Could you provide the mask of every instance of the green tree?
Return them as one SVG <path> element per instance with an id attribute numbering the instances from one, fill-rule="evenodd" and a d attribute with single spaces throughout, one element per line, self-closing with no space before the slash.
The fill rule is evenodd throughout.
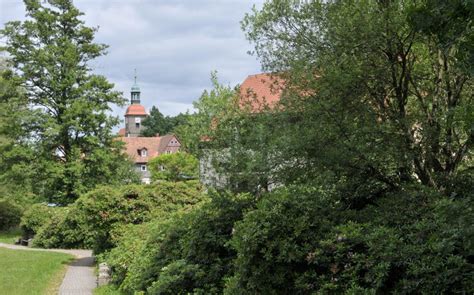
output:
<path id="1" fill-rule="evenodd" d="M 220 84 L 214 72 L 211 77 L 213 88 L 209 91 L 205 91 L 194 105 L 196 112 L 190 117 L 188 125 L 183 125 L 176 130 L 185 149 L 198 156 L 201 161 L 205 183 L 220 188 L 229 189 L 235 192 L 251 192 L 258 193 L 267 190 L 276 183 L 275 174 L 283 162 L 275 141 L 285 140 L 278 137 L 279 130 L 282 126 L 281 114 L 277 111 L 263 105 L 260 112 L 254 112 L 249 104 L 254 101 L 243 101 L 239 95 L 239 86 L 233 87 Z"/>
<path id="2" fill-rule="evenodd" d="M 157 135 L 155 134 L 165 135 L 170 131 L 170 127 L 169 120 L 161 113 L 157 107 L 153 106 L 148 117 L 143 121 L 143 126 L 146 127 L 142 132 L 141 135 L 147 137 L 152 137 Z"/>
<path id="3" fill-rule="evenodd" d="M 159 180 L 176 181 L 194 179 L 198 178 L 198 166 L 199 162 L 193 155 L 183 152 L 176 152 L 178 153 L 167 154 L 163 154 L 155 158 L 150 161 L 149 165 L 153 180 Z"/>
<path id="4" fill-rule="evenodd" d="M 71 0 L 39 1 L 25 1 L 27 20 L 23 22 L 15 21 L 7 23 L 1 32 L 6 42 L 5 50 L 10 54 L 13 71 L 17 73 L 28 100 L 28 105 L 36 112 L 34 120 L 27 130 L 30 141 L 34 142 L 35 164 L 37 168 L 37 183 L 40 194 L 58 202 L 71 202 L 80 194 L 100 183 L 117 183 L 129 173 L 115 173 L 129 168 L 122 168 L 128 165 L 121 154 L 120 143 L 114 140 L 111 131 L 118 122 L 118 118 L 109 116 L 110 104 L 122 104 L 124 100 L 119 92 L 113 91 L 113 85 L 102 76 L 92 74 L 89 64 L 91 60 L 105 54 L 106 45 L 93 43 L 95 28 L 86 27 L 80 18 L 82 14 L 73 4 Z"/>
<path id="5" fill-rule="evenodd" d="M 4 197 L 22 205 L 35 201 L 34 191 L 35 183 L 30 177 L 35 166 L 31 164 L 34 157 L 34 152 L 26 130 L 31 126 L 37 112 L 27 109 L 27 100 L 24 91 L 18 84 L 18 77 L 11 71 L 7 59 L 0 59 L 0 172 L 0 197 Z"/>
<path id="6" fill-rule="evenodd" d="M 213 89 L 209 91 L 205 90 L 197 101 L 193 102 L 196 113 L 188 116 L 187 124 L 183 124 L 177 127 L 176 131 L 179 136 L 182 146 L 186 151 L 198 157 L 202 155 L 203 148 L 226 142 L 227 138 L 225 139 L 221 136 L 216 136 L 217 126 L 226 126 L 229 124 L 222 123 L 226 120 L 227 116 L 231 116 L 236 97 L 236 90 L 231 87 L 220 84 L 215 73 L 211 73 L 211 80 Z"/>
<path id="7" fill-rule="evenodd" d="M 470 59 L 473 34 L 472 9 L 465 1 L 455 1 L 441 5 L 442 1 L 333 1 L 267 1 L 261 10 L 256 10 L 246 16 L 242 23 L 248 38 L 255 44 L 256 52 L 266 70 L 283 73 L 287 82 L 288 93 L 283 103 L 286 107 L 281 123 L 283 133 L 278 136 L 285 138 L 280 147 L 282 160 L 303 159 L 296 165 L 291 165 L 291 172 L 280 176 L 292 180 L 311 179 L 322 171 L 330 171 L 340 184 L 347 184 L 347 179 L 353 179 L 347 191 L 358 192 L 365 196 L 389 189 L 393 189 L 408 181 L 417 181 L 442 190 L 449 179 L 472 166 L 472 147 L 474 143 L 474 111 L 472 73 Z"/>
<path id="8" fill-rule="evenodd" d="M 172 132 L 176 132 L 180 126 L 187 125 L 189 120 L 190 114 L 186 113 L 181 113 L 175 116 L 165 116 L 161 113 L 157 107 L 153 106 L 148 117 L 143 121 L 143 126 L 147 127 L 142 131 L 141 135 L 147 137 L 151 137 L 156 136 L 156 134 L 164 135 L 168 134 Z"/>

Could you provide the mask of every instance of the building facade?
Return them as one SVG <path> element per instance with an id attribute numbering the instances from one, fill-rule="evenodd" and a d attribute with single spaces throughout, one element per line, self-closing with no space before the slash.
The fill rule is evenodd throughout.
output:
<path id="1" fill-rule="evenodd" d="M 125 143 L 125 152 L 134 163 L 135 167 L 141 178 L 142 182 L 147 184 L 151 183 L 151 174 L 149 170 L 149 161 L 162 154 L 169 154 L 179 152 L 181 145 L 179 140 L 174 134 L 168 134 L 163 136 L 157 135 L 153 137 L 142 137 L 141 133 L 146 128 L 143 124 L 144 119 L 148 117 L 145 107 L 141 105 L 141 92 L 135 77 L 135 82 L 131 89 L 131 97 L 130 104 L 127 108 L 124 116 L 125 126 L 118 132 L 119 139 Z"/>

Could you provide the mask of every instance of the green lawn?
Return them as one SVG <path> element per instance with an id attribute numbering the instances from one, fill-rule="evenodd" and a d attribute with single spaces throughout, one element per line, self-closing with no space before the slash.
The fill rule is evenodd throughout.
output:
<path id="1" fill-rule="evenodd" d="M 11 229 L 13 230 L 5 231 L 0 231 L 0 243 L 14 244 L 15 241 L 21 236 L 21 232 L 20 229 Z"/>
<path id="2" fill-rule="evenodd" d="M 0 248 L 0 294 L 5 294 L 18 295 L 23 294 L 27 295 L 40 294 L 56 294 L 66 270 L 68 263 L 74 258 L 71 255 L 59 253 L 34 251 L 20 250 L 13 250 Z"/>

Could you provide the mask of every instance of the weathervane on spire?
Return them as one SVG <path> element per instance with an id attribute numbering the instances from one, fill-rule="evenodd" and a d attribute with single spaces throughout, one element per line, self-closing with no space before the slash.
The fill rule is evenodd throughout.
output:
<path id="1" fill-rule="evenodd" d="M 137 71 L 135 67 L 134 72 L 134 81 L 136 85 L 137 83 Z"/>

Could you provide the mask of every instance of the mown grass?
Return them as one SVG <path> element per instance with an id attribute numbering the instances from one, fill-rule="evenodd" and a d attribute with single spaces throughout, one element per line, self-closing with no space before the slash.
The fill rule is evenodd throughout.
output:
<path id="1" fill-rule="evenodd" d="M 14 244 L 14 243 L 21 235 L 21 230 L 17 228 L 6 231 L 0 231 L 0 243 Z"/>
<path id="2" fill-rule="evenodd" d="M 13 250 L 0 248 L 0 294 L 22 295 L 49 294 L 57 294 L 58 290 L 67 268 L 67 264 L 74 259 L 72 255 L 60 253 L 20 250 Z"/>

